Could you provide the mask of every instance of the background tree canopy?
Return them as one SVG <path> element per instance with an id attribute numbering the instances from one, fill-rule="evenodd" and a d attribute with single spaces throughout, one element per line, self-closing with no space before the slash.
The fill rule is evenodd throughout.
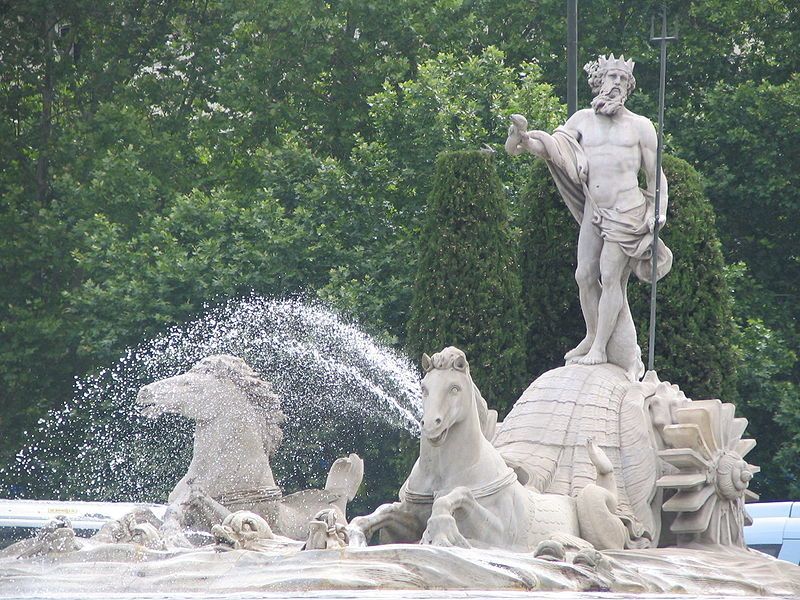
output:
<path id="1" fill-rule="evenodd" d="M 565 118 L 566 25 L 562 0 L 516 1 L 406 0 L 322 3 L 305 0 L 123 0 L 113 3 L 28 1 L 0 3 L 0 463 L 10 461 L 43 415 L 72 396 L 73 379 L 113 363 L 129 346 L 199 314 L 204 306 L 247 294 L 316 296 L 358 319 L 367 330 L 400 349 L 418 349 L 421 341 L 407 336 L 421 235 L 438 153 L 502 145 L 509 112 L 525 113 L 533 127 L 551 130 Z M 666 234 L 695 260 L 675 252 L 678 268 L 662 286 L 663 338 L 679 340 L 680 314 L 704 343 L 692 356 L 714 353 L 705 375 L 695 361 L 662 355 L 663 368 L 690 393 L 735 399 L 759 440 L 760 489 L 765 499 L 798 497 L 800 441 L 797 287 L 800 282 L 798 169 L 800 5 L 786 0 L 765 2 L 673 0 L 666 4 L 682 38 L 670 47 L 666 128 L 671 175 L 686 204 L 676 204 Z M 537 301 L 543 318 L 566 313 L 577 295 L 570 274 L 540 278 L 529 262 L 572 253 L 573 240 L 549 236 L 569 224 L 568 212 L 543 190 L 549 179 L 539 167 L 497 153 L 494 162 L 511 223 L 508 234 L 521 253 L 523 307 Z M 650 19 L 662 2 L 597 0 L 581 4 L 579 19 L 580 64 L 608 51 L 635 57 L 638 89 L 628 104 L 632 110 L 655 118 L 658 51 L 648 43 Z M 574 319 L 553 332 L 552 356 L 542 356 L 543 329 L 526 331 L 529 369 L 543 368 L 572 344 Z M 579 84 L 581 102 L 589 101 L 588 85 Z"/>

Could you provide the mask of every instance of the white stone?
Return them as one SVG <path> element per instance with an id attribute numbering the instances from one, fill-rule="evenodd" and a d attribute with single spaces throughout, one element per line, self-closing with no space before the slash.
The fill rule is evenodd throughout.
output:
<path id="1" fill-rule="evenodd" d="M 623 105 L 634 88 L 633 62 L 611 56 L 587 67 L 590 83 L 596 95 L 591 108 L 578 111 L 551 135 L 542 131 L 528 131 L 525 117 L 514 114 L 505 146 L 508 153 L 514 155 L 528 152 L 546 160 L 550 171 L 565 202 L 580 226 L 576 275 L 587 336 L 565 356 L 566 363 L 595 364 L 609 362 L 621 366 L 632 380 L 640 379 L 644 371 L 627 297 L 627 282 L 632 271 L 645 282 L 652 278 L 652 248 L 655 219 L 654 208 L 657 138 L 654 126 L 647 118 L 633 113 Z M 671 268 L 672 254 L 659 239 L 657 258 L 657 278 L 661 278 Z M 660 206 L 659 225 L 664 225 L 668 199 L 667 180 L 660 174 Z M 639 171 L 644 173 L 647 184 L 645 191 L 638 187 Z"/>
<path id="2" fill-rule="evenodd" d="M 173 542 L 180 544 L 180 538 L 174 530 L 187 526 L 208 531 L 215 525 L 220 525 L 231 512 L 245 510 L 264 517 L 276 533 L 300 540 L 307 538 L 307 524 L 320 510 L 333 509 L 340 523 L 346 523 L 346 504 L 355 496 L 363 477 L 363 461 L 355 454 L 337 460 L 330 470 L 324 490 L 305 490 L 284 497 L 275 482 L 269 461 L 270 454 L 276 450 L 282 439 L 281 425 L 285 418 L 278 398 L 269 383 L 263 380 L 241 358 L 225 355 L 205 357 L 186 373 L 158 381 L 143 387 L 136 398 L 144 413 L 153 416 L 168 412 L 182 415 L 196 422 L 192 460 L 186 473 L 169 495 L 170 510 L 165 518 L 165 527 L 171 531 Z"/>
<path id="3" fill-rule="evenodd" d="M 614 511 L 618 501 L 613 469 L 603 451 L 591 440 L 585 440 L 594 466 L 600 473 L 597 482 L 585 485 L 576 496 L 539 493 L 536 489 L 523 486 L 486 435 L 487 423 L 491 423 L 486 403 L 471 378 L 466 357 L 459 349 L 449 347 L 431 357 L 423 356 L 423 415 L 420 455 L 400 493 L 400 501 L 382 506 L 370 515 L 353 519 L 348 528 L 351 544 L 362 544 L 378 531 L 384 541 L 401 541 L 446 546 L 503 548 L 540 554 L 554 547 L 542 543 L 553 540 L 564 546 L 587 547 L 582 538 L 599 549 L 624 548 L 627 537 L 626 527 Z"/>

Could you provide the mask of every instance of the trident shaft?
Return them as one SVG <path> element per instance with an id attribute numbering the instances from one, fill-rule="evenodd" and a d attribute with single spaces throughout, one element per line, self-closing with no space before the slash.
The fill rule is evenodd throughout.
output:
<path id="1" fill-rule="evenodd" d="M 667 36 L 667 17 L 666 6 L 662 4 L 661 17 L 661 29 L 660 36 L 655 37 L 655 17 L 651 24 L 651 42 L 660 44 L 660 74 L 659 97 L 658 130 L 657 156 L 656 160 L 655 218 L 652 254 L 651 298 L 650 307 L 648 358 L 648 370 L 654 370 L 655 338 L 657 285 L 657 254 L 659 235 L 659 226 L 661 191 L 661 173 L 662 167 L 664 116 L 667 51 L 667 42 L 677 40 L 677 35 Z"/>

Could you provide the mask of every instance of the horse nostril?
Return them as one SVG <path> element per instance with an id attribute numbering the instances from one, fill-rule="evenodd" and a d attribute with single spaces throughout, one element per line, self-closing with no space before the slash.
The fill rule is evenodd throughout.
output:
<path id="1" fill-rule="evenodd" d="M 420 422 L 420 425 L 423 426 L 424 426 L 425 423 L 423 418 Z"/>
<path id="2" fill-rule="evenodd" d="M 436 418 L 435 420 L 435 424 L 438 425 L 440 425 L 442 421 L 442 419 L 440 418 Z"/>

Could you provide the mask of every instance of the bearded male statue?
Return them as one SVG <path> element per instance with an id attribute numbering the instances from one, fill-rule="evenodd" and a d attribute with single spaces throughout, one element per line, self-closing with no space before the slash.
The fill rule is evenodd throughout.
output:
<path id="1" fill-rule="evenodd" d="M 635 88 L 634 62 L 611 54 L 585 66 L 594 96 L 591 108 L 578 111 L 551 135 L 542 131 L 527 131 L 527 120 L 521 115 L 513 115 L 505 148 L 511 156 L 527 152 L 544 159 L 564 201 L 580 226 L 578 242 L 576 279 L 586 328 L 586 337 L 564 357 L 566 362 L 590 365 L 608 362 L 621 366 L 633 381 L 643 376 L 644 369 L 627 298 L 627 284 L 631 271 L 642 281 L 651 282 L 654 239 L 657 136 L 651 120 L 627 110 L 625 101 Z M 659 280 L 670 270 L 672 263 L 671 251 L 659 239 L 656 255 L 656 276 Z M 667 202 L 667 182 L 661 171 L 659 227 L 664 224 Z M 644 171 L 647 190 L 638 188 L 639 171 Z"/>

